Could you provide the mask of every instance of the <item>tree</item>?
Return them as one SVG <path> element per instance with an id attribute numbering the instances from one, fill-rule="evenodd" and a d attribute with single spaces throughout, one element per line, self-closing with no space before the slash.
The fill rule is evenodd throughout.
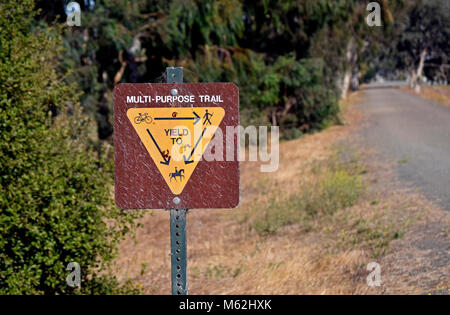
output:
<path id="1" fill-rule="evenodd" d="M 161 81 L 166 66 L 180 65 L 186 68 L 185 79 L 193 81 L 232 81 L 241 87 L 242 121 L 281 125 L 282 129 L 300 128 L 304 131 L 319 129 L 336 115 L 338 97 L 335 80 L 329 78 L 327 67 L 311 66 L 315 63 L 322 65 L 323 55 L 315 56 L 310 54 L 315 35 L 334 20 L 347 16 L 339 13 L 345 11 L 347 1 L 331 2 L 323 0 L 293 1 L 265 1 L 221 0 L 217 1 L 181 0 L 162 1 L 144 0 L 139 2 L 119 1 L 96 1 L 93 9 L 84 9 L 82 16 L 82 28 L 67 28 L 64 36 L 67 52 L 63 62 L 75 71 L 66 81 L 77 82 L 85 93 L 81 98 L 84 110 L 97 120 L 99 138 L 109 140 L 112 133 L 111 121 L 112 113 L 112 88 L 119 82 L 148 82 Z M 305 73 L 305 69 L 314 69 L 314 88 L 303 80 L 293 79 L 297 72 Z M 53 21 L 56 17 L 49 13 L 45 17 L 47 22 Z M 308 92 L 311 87 L 316 93 Z M 45 1 L 39 0 L 42 7 Z M 320 87 L 324 92 L 317 93 Z M 306 102 L 305 95 L 310 96 Z"/>
<path id="2" fill-rule="evenodd" d="M 395 43 L 393 50 L 397 55 L 397 66 L 408 71 L 410 75 L 410 86 L 420 93 L 420 81 L 423 76 L 425 67 L 427 67 L 427 62 L 436 69 L 440 70 L 441 78 L 447 81 L 448 77 L 448 66 L 447 61 L 449 49 L 450 25 L 449 17 L 450 7 L 450 2 L 443 0 L 430 0 L 426 1 L 409 1 L 406 13 L 398 21 L 397 26 L 399 31 L 398 35 L 398 39 Z M 431 75 L 433 71 L 429 71 Z"/>
<path id="3" fill-rule="evenodd" d="M 58 71 L 58 56 L 62 53 L 59 29 L 34 24 L 33 0 L 14 1 L 6 0 L 0 3 L 0 294 L 57 294 L 80 293 L 106 293 L 119 292 L 120 288 L 114 278 L 108 275 L 105 271 L 115 254 L 118 242 L 134 225 L 134 215 L 130 213 L 125 214 L 113 206 L 111 195 L 111 160 L 104 150 L 95 150 L 89 143 L 90 120 L 80 111 L 76 86 L 63 84 L 63 77 Z M 74 261 L 81 265 L 81 288 L 71 288 L 66 283 L 66 265 Z"/>

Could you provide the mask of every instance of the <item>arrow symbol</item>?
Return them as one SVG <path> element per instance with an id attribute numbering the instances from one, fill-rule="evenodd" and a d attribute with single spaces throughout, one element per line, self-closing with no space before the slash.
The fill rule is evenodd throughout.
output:
<path id="1" fill-rule="evenodd" d="M 185 164 L 189 164 L 195 162 L 192 160 L 191 159 L 196 148 L 200 142 L 205 132 L 207 127 L 205 127 L 202 132 L 202 133 L 197 141 L 188 158 L 185 157 L 187 156 L 183 156 Z"/>
<path id="2" fill-rule="evenodd" d="M 194 125 L 201 119 L 199 115 L 193 111 L 194 117 L 155 117 L 154 120 L 194 120 Z"/>
<path id="3" fill-rule="evenodd" d="M 171 157 L 169 156 L 166 160 L 166 158 L 158 145 L 156 141 L 150 132 L 149 129 L 146 129 L 147 131 L 154 143 L 161 155 L 164 161 L 160 161 L 161 164 L 169 165 Z"/>

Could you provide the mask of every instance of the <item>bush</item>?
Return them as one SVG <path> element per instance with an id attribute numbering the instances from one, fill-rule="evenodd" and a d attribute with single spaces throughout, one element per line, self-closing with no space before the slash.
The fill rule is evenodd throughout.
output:
<path id="1" fill-rule="evenodd" d="M 325 84 L 323 59 L 306 59 L 297 60 L 293 54 L 278 57 L 274 62 L 266 61 L 263 54 L 256 53 L 248 49 L 238 49 L 231 47 L 225 48 L 205 45 L 195 60 L 189 58 L 184 66 L 191 70 L 186 72 L 186 81 L 191 82 L 217 82 L 226 81 L 233 82 L 240 87 L 240 108 L 243 122 L 256 121 L 263 125 L 274 124 L 279 125 L 282 132 L 289 129 L 299 127 L 305 132 L 321 129 L 325 122 L 336 119 L 339 111 L 337 94 Z M 266 120 L 261 122 L 261 112 Z"/>
<path id="2" fill-rule="evenodd" d="M 31 28 L 34 14 L 32 0 L 17 1 L 7 0 L 0 3 L 0 294 L 38 294 L 103 293 L 125 292 L 105 271 L 116 252 L 118 242 L 134 225 L 134 215 L 124 214 L 112 205 L 112 192 L 111 159 L 105 150 L 95 150 L 89 146 L 87 133 L 89 122 L 79 109 L 75 87 L 65 85 L 56 71 L 57 57 L 61 52 L 58 31 L 52 28 Z M 70 261 L 79 263 L 82 271 L 80 288 L 71 288 L 65 283 L 69 272 L 65 268 Z"/>
<path id="3" fill-rule="evenodd" d="M 281 137 L 281 140 L 292 140 L 300 138 L 304 135 L 303 134 L 299 129 L 295 128 L 291 128 L 284 131 Z"/>

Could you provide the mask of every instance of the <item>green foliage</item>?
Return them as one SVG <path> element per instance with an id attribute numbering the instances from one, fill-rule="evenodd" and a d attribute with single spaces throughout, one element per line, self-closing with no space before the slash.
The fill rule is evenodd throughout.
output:
<path id="1" fill-rule="evenodd" d="M 146 0 L 138 1 L 100 0 L 95 2 L 95 8 L 82 11 L 82 28 L 65 28 L 64 44 L 67 52 L 62 60 L 66 69 L 75 69 L 65 82 L 76 82 L 84 92 L 81 100 L 85 112 L 97 120 L 99 138 L 110 140 L 112 132 L 112 90 L 117 82 L 162 82 L 165 66 L 182 65 L 185 69 L 185 80 L 193 82 L 231 81 L 239 86 L 242 122 L 249 123 L 280 125 L 282 131 L 298 128 L 303 132 L 314 131 L 335 118 L 338 110 L 337 101 L 340 93 L 338 83 L 342 72 L 343 54 L 349 36 L 344 31 L 358 6 L 351 0 L 330 2 L 324 0 L 290 1 L 272 1 L 220 0 L 221 1 L 178 0 L 164 1 Z M 319 36 L 325 47 L 327 40 L 335 38 L 323 29 L 341 30 L 344 34 L 333 39 L 333 49 L 327 47 L 318 49 L 316 43 Z M 51 11 L 45 1 L 41 0 L 38 4 L 49 12 L 44 16 L 50 23 L 55 19 L 57 10 Z"/>
<path id="2" fill-rule="evenodd" d="M 197 49 L 197 45 L 210 45 L 214 43 L 220 45 L 235 45 L 243 30 L 242 17 L 243 13 L 240 1 L 236 0 L 196 0 L 192 1 L 176 0 L 170 3 L 167 15 L 167 22 L 166 26 L 167 36 L 163 36 L 163 41 L 172 52 L 179 52 L 180 56 L 189 51 L 194 53 Z"/>
<path id="3" fill-rule="evenodd" d="M 95 150 L 90 146 L 87 132 L 90 122 L 80 110 L 75 85 L 65 85 L 56 70 L 58 55 L 62 54 L 61 41 L 57 29 L 45 27 L 31 29 L 34 14 L 32 0 L 24 0 L 19 2 L 10 0 L 0 3 L 0 262 L 0 294 L 68 294 L 125 292 L 112 277 L 104 273 L 116 253 L 117 244 L 134 225 L 134 215 L 130 213 L 124 214 L 113 205 L 111 195 L 111 152 L 104 151 L 108 146 Z M 82 271 L 81 288 L 71 288 L 65 283 L 69 272 L 65 269 L 69 262 L 79 262 Z"/>
<path id="4" fill-rule="evenodd" d="M 323 121 L 331 117 L 336 117 L 338 113 L 337 96 L 334 92 L 327 89 L 324 77 L 324 64 L 322 59 L 304 59 L 298 60 L 292 55 L 278 57 L 272 64 L 265 61 L 262 54 L 257 54 L 249 50 L 229 48 L 227 49 L 215 46 L 204 46 L 203 51 L 198 56 L 197 61 L 186 61 L 186 80 L 191 82 L 230 81 L 236 83 L 240 88 L 240 107 L 242 112 L 253 117 L 258 117 L 258 113 L 265 113 L 267 120 L 275 116 L 275 120 L 265 122 L 280 125 L 283 131 L 295 127 L 302 126 L 305 131 L 309 131 L 313 129 L 321 129 Z"/>
<path id="5" fill-rule="evenodd" d="M 425 72 L 430 79 L 434 79 L 448 81 L 450 70 L 444 65 L 448 65 L 448 54 L 450 50 L 449 40 L 450 34 L 450 3 L 445 0 L 429 0 L 425 1 L 409 1 L 404 14 L 401 15 L 396 24 L 397 36 L 391 47 L 395 53 L 397 67 L 409 71 L 415 71 L 419 63 L 421 52 L 426 51 L 426 60 L 428 64 L 425 68 Z"/>
<path id="6" fill-rule="evenodd" d="M 299 138 L 300 138 L 304 135 L 303 134 L 299 129 L 295 128 L 291 128 L 284 131 L 281 137 L 281 140 L 293 140 Z"/>
<path id="7" fill-rule="evenodd" d="M 93 9 L 83 7 L 81 28 L 66 28 L 64 38 L 66 52 L 62 59 L 64 69 L 75 69 L 65 82 L 76 82 L 84 93 L 81 99 L 84 111 L 97 120 L 98 133 L 100 140 L 110 140 L 112 133 L 112 90 L 117 82 L 163 82 L 165 67 L 174 65 L 185 66 L 185 79 L 192 82 L 231 81 L 240 87 L 242 122 L 279 125 L 282 133 L 296 127 L 302 132 L 316 131 L 336 120 L 338 109 L 337 100 L 347 87 L 343 83 L 350 73 L 353 90 L 357 88 L 360 80 L 370 80 L 382 69 L 392 69 L 395 63 L 389 61 L 387 48 L 398 38 L 401 27 L 393 26 L 402 15 L 407 0 L 381 1 L 383 27 L 370 27 L 365 23 L 367 3 L 355 0 L 332 1 L 322 0 L 269 0 L 259 1 L 237 0 L 202 1 L 198 0 L 143 0 L 139 1 L 97 0 Z M 39 0 L 39 6 L 47 11 L 38 17 L 52 23 L 61 10 L 63 0 L 50 5 L 49 1 Z M 445 20 L 436 19 L 438 28 Z M 438 70 L 445 76 L 445 69 Z"/>

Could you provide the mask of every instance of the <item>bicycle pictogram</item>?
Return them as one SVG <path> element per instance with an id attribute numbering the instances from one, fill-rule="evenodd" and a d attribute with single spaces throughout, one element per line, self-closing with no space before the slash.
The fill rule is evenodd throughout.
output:
<path id="1" fill-rule="evenodd" d="M 145 121 L 148 125 L 149 124 L 154 120 L 149 116 L 148 117 L 148 113 L 143 113 L 145 114 L 139 113 L 139 116 L 137 116 L 134 118 L 134 122 L 137 124 L 139 124 Z"/>

